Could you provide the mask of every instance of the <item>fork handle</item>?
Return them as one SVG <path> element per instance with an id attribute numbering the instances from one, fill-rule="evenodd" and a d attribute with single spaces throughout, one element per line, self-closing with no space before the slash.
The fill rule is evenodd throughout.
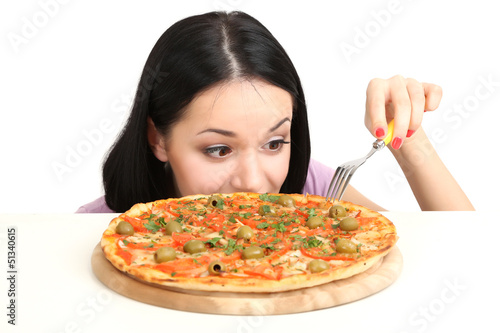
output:
<path id="1" fill-rule="evenodd" d="M 388 132 L 386 136 L 383 140 L 386 146 L 391 142 L 393 136 L 394 128 L 394 119 L 392 119 L 390 123 L 388 125 Z"/>
<path id="2" fill-rule="evenodd" d="M 381 150 L 382 149 L 390 143 L 392 139 L 394 130 L 394 118 L 388 125 L 388 132 L 385 138 L 383 139 L 376 140 L 373 144 L 373 149 L 375 149 L 375 151 Z"/>

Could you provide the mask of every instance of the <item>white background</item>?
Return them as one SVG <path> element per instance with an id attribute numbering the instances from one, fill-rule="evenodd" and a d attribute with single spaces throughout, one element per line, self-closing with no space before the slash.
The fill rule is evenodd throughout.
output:
<path id="1" fill-rule="evenodd" d="M 103 156 L 113 142 L 128 112 L 128 107 L 147 56 L 159 36 L 173 23 L 188 16 L 220 9 L 245 11 L 260 20 L 278 39 L 292 58 L 302 80 L 308 104 L 314 158 L 335 168 L 339 163 L 365 155 L 374 139 L 364 126 L 365 91 L 369 80 L 376 77 L 387 78 L 397 74 L 440 85 L 445 93 L 438 112 L 426 114 L 423 126 L 431 137 L 436 132 L 435 147 L 477 209 L 497 208 L 499 180 L 496 161 L 498 152 L 496 136 L 500 118 L 500 53 L 498 12 L 493 1 L 378 0 L 362 1 L 262 1 L 236 0 L 176 1 L 31 1 L 1 2 L 0 9 L 0 213 L 26 213 L 73 212 L 80 206 L 102 195 L 100 172 Z M 351 183 L 371 199 L 389 210 L 419 210 L 416 202 L 388 149 L 372 157 L 358 172 Z M 358 52 L 349 56 L 341 51 L 348 44 Z"/>

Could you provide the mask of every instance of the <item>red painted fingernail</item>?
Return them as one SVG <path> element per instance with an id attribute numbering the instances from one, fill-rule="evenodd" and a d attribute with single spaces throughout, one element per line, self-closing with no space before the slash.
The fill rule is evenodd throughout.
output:
<path id="1" fill-rule="evenodd" d="M 398 137 L 394 137 L 391 144 L 394 150 L 395 148 L 396 150 L 400 148 L 402 144 L 402 138 Z"/>
<path id="2" fill-rule="evenodd" d="M 408 138 L 412 136 L 415 132 L 414 130 L 408 130 L 407 133 L 406 137 Z"/>
<path id="3" fill-rule="evenodd" d="M 383 138 L 385 135 L 385 130 L 382 128 L 380 127 L 376 129 L 375 133 L 378 138 Z"/>

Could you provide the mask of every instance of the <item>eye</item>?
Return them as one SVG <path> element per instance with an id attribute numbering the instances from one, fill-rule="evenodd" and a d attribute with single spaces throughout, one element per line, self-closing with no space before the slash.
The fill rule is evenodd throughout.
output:
<path id="1" fill-rule="evenodd" d="M 273 140 L 267 143 L 262 147 L 265 149 L 267 149 L 273 152 L 277 152 L 278 151 L 282 148 L 284 144 L 288 144 L 291 142 L 281 139 L 276 139 L 278 140 Z"/>
<path id="2" fill-rule="evenodd" d="M 211 157 L 218 158 L 222 158 L 230 154 L 232 151 L 229 147 L 225 146 L 212 146 L 214 147 L 209 147 L 205 149 L 204 153 L 209 156 Z"/>

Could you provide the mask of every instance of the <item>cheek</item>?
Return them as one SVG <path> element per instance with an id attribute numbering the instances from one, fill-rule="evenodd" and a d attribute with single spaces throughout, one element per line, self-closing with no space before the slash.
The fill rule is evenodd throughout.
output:
<path id="1" fill-rule="evenodd" d="M 283 184 L 288 174 L 289 168 L 289 162 L 290 156 L 288 153 L 288 156 L 280 160 L 277 166 L 278 171 L 280 172 L 276 172 L 276 180 L 278 188 L 278 192 L 279 190 Z"/>
<path id="2" fill-rule="evenodd" d="M 198 181 L 196 185 L 201 193 L 208 194 L 216 193 L 221 192 L 221 190 L 225 185 L 229 183 L 232 176 L 234 163 L 230 161 L 225 163 L 205 164 L 204 170 L 198 170 L 199 175 L 197 175 Z"/>
<path id="3" fill-rule="evenodd" d="M 266 162 L 266 175 L 268 186 L 267 192 L 271 192 L 278 193 L 282 186 L 288 174 L 289 169 L 290 153 L 289 151 L 286 151 L 277 156 L 272 158 Z"/>
<path id="4" fill-rule="evenodd" d="M 209 194 L 217 192 L 222 185 L 226 183 L 231 174 L 231 163 L 208 163 L 197 157 L 188 158 L 184 156 L 177 165 L 173 160 L 171 164 L 174 173 L 176 184 L 180 193 L 178 194 L 181 196 L 200 194 Z"/>

